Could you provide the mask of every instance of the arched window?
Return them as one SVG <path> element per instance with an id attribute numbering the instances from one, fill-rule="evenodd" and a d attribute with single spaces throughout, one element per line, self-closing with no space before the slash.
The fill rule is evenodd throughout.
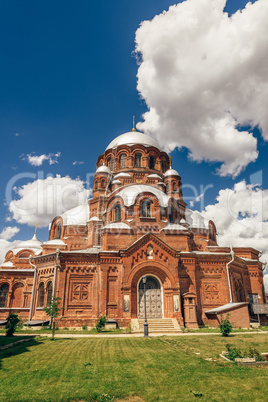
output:
<path id="1" fill-rule="evenodd" d="M 59 239 L 61 236 L 61 223 L 58 223 L 56 226 L 55 234 L 55 238 Z"/>
<path id="2" fill-rule="evenodd" d="M 161 167 L 162 173 L 165 173 L 166 169 L 166 163 L 163 159 L 161 162 Z"/>
<path id="3" fill-rule="evenodd" d="M 143 201 L 142 204 L 142 217 L 151 217 L 151 201 L 147 199 L 148 200 Z"/>
<path id="4" fill-rule="evenodd" d="M 44 298 L 45 294 L 44 289 L 44 284 L 42 281 L 39 286 L 38 293 L 38 300 L 37 307 L 43 307 L 44 305 Z"/>
<path id="5" fill-rule="evenodd" d="M 11 297 L 11 301 L 13 309 L 15 307 L 19 308 L 20 307 L 24 307 L 23 304 L 23 284 L 21 283 L 17 283 L 13 288 L 12 294 Z"/>
<path id="6" fill-rule="evenodd" d="M 105 181 L 103 178 L 101 182 L 101 187 L 104 188 L 105 188 Z"/>
<path id="7" fill-rule="evenodd" d="M 122 154 L 120 157 L 120 168 L 125 168 L 126 166 L 126 154 Z"/>
<path id="8" fill-rule="evenodd" d="M 115 207 L 115 216 L 114 214 L 115 218 L 115 221 L 121 221 L 121 205 L 119 204 L 118 203 Z"/>
<path id="9" fill-rule="evenodd" d="M 50 281 L 47 286 L 47 306 L 51 303 L 52 299 L 53 286 L 52 281 Z"/>
<path id="10" fill-rule="evenodd" d="M 152 169 L 156 168 L 155 167 L 155 157 L 154 156 L 150 156 L 149 164 L 149 168 Z"/>
<path id="11" fill-rule="evenodd" d="M 170 223 L 174 223 L 175 221 L 175 213 L 174 208 L 173 206 L 169 206 L 168 213 L 169 217 L 169 221 Z"/>
<path id="12" fill-rule="evenodd" d="M 137 153 L 136 155 L 135 153 L 135 167 L 141 167 L 141 154 Z"/>
<path id="13" fill-rule="evenodd" d="M 173 182 L 172 185 L 173 191 L 176 191 L 176 182 Z"/>
<path id="14" fill-rule="evenodd" d="M 113 160 L 114 159 L 110 158 L 108 160 L 108 167 L 109 167 L 112 172 L 113 170 Z"/>
<path id="15" fill-rule="evenodd" d="M 7 300 L 9 288 L 9 285 L 7 284 L 2 284 L 0 288 L 0 307 L 7 307 Z"/>
<path id="16" fill-rule="evenodd" d="M 168 182 L 166 185 L 166 192 L 169 192 L 170 188 L 170 186 Z"/>
<path id="17" fill-rule="evenodd" d="M 99 189 L 98 188 L 98 181 L 96 179 L 95 184 L 95 190 Z"/>

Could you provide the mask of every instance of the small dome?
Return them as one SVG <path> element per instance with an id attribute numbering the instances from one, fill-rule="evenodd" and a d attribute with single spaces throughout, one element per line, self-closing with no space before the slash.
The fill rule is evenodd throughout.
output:
<path id="1" fill-rule="evenodd" d="M 33 238 L 30 240 L 24 241 L 18 244 L 18 246 L 11 251 L 13 251 L 15 255 L 20 251 L 24 249 L 29 249 L 33 251 L 34 251 L 35 254 L 38 254 L 38 252 L 42 251 L 42 246 L 41 248 L 42 242 L 37 239 L 36 234 L 34 234 Z"/>
<path id="2" fill-rule="evenodd" d="M 111 173 L 111 171 L 109 167 L 108 167 L 104 164 L 97 169 L 95 174 L 100 173 L 112 174 Z"/>
<path id="3" fill-rule="evenodd" d="M 140 144 L 146 147 L 150 147 L 151 146 L 156 148 L 162 151 L 162 150 L 159 144 L 150 136 L 136 131 L 128 132 L 121 135 L 117 137 L 110 143 L 106 149 L 107 152 L 107 150 L 116 148 L 121 145 L 127 145 L 131 146 L 136 144 Z"/>
<path id="4" fill-rule="evenodd" d="M 179 173 L 175 170 L 171 168 L 169 168 L 164 174 L 163 176 L 165 177 L 174 176 L 179 176 Z"/>

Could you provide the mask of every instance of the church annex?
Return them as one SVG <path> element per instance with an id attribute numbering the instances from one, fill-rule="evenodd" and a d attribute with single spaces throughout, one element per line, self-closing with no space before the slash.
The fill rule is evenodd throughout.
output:
<path id="1" fill-rule="evenodd" d="M 26 321 L 35 322 L 49 319 L 42 309 L 54 296 L 61 298 L 61 316 L 58 322 L 59 327 L 77 327 L 94 325 L 100 315 L 106 315 L 123 328 L 144 318 L 144 303 L 142 279 L 146 275 L 146 305 L 148 318 L 160 320 L 166 318 L 180 326 L 195 328 L 203 324 L 218 325 L 220 313 L 229 313 L 231 322 L 238 327 L 249 327 L 252 320 L 266 323 L 268 313 L 264 290 L 262 264 L 259 260 L 259 252 L 252 248 L 237 247 L 233 249 L 217 246 L 216 229 L 214 223 L 203 218 L 199 212 L 188 209 L 183 199 L 180 173 L 172 168 L 169 158 L 154 139 L 134 129 L 114 139 L 97 159 L 97 168 L 94 178 L 93 196 L 86 204 L 78 206 L 54 218 L 50 225 L 48 241 L 42 243 L 34 236 L 6 254 L 5 262 L 0 266 L 0 320 L 5 320 L 10 312 L 15 311 Z"/>

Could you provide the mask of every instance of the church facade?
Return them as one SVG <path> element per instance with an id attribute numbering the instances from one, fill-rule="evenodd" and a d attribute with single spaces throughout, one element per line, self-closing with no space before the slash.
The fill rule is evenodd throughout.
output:
<path id="1" fill-rule="evenodd" d="M 42 309 L 53 297 L 59 297 L 62 308 L 58 322 L 59 327 L 69 327 L 94 326 L 100 314 L 116 321 L 119 326 L 124 327 L 138 319 L 144 319 L 145 310 L 143 277 L 145 278 L 146 306 L 147 318 L 160 320 L 168 317 L 181 326 L 196 328 L 202 324 L 219 325 L 219 314 L 229 314 L 234 325 L 240 327 L 249 327 L 251 319 L 258 319 L 265 324 L 268 313 L 264 290 L 262 264 L 259 260 L 259 252 L 252 248 L 237 247 L 233 249 L 218 246 L 214 222 L 205 220 L 199 212 L 189 209 L 183 199 L 181 177 L 172 167 L 168 156 L 154 139 L 134 130 L 121 135 L 110 143 L 103 154 L 98 157 L 92 197 L 87 203 L 76 207 L 54 218 L 50 225 L 48 241 L 42 243 L 34 236 L 6 254 L 5 262 L 0 266 L 0 320 L 5 320 L 10 311 L 17 311 L 24 321 L 35 322 L 49 319 Z"/>

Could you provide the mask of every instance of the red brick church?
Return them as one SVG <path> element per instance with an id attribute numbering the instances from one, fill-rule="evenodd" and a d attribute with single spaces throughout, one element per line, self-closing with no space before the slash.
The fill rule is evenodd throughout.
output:
<path id="1" fill-rule="evenodd" d="M 58 326 L 77 327 L 94 325 L 100 315 L 106 315 L 122 328 L 131 323 L 135 328 L 144 317 L 144 294 L 142 277 L 146 277 L 146 304 L 147 316 L 151 321 L 169 319 L 175 327 L 184 326 L 195 328 L 201 325 L 218 325 L 220 314 L 230 313 L 230 320 L 238 327 L 250 327 L 250 321 L 266 322 L 268 313 L 264 290 L 262 264 L 259 260 L 259 252 L 252 248 L 237 247 L 233 249 L 217 246 L 215 223 L 204 219 L 200 213 L 187 208 L 183 199 L 181 177 L 172 167 L 168 156 L 154 139 L 134 129 L 115 138 L 97 160 L 97 168 L 94 178 L 93 196 L 86 204 L 78 206 L 54 218 L 50 225 L 48 241 L 42 243 L 34 236 L 6 254 L 5 262 L 0 266 L 0 320 L 4 321 L 11 311 L 15 311 L 26 321 L 33 323 L 48 319 L 43 309 L 53 296 L 61 298 L 61 315 Z"/>

